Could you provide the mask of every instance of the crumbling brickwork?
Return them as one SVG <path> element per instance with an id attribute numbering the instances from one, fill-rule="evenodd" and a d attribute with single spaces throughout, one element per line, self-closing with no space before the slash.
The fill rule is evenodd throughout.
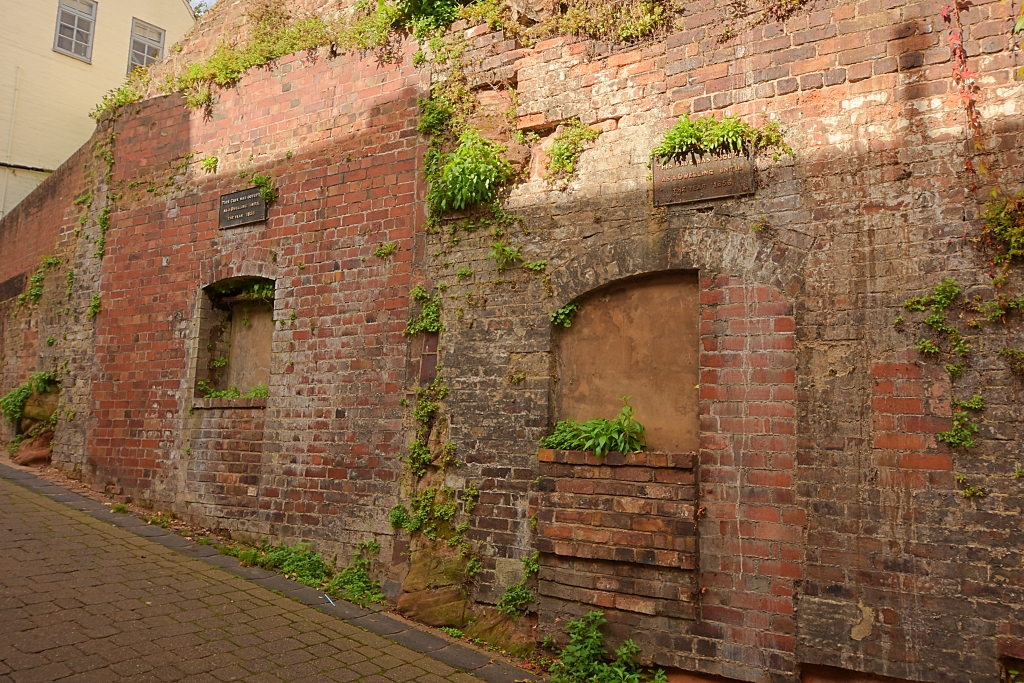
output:
<path id="1" fill-rule="evenodd" d="M 611 645 L 634 636 L 647 663 L 750 681 L 816 680 L 842 669 L 912 680 L 995 683 L 1010 658 L 1024 658 L 1020 509 L 1020 381 L 995 352 L 1019 339 L 1019 313 L 966 333 L 975 353 L 957 378 L 913 347 L 927 330 L 901 304 L 949 277 L 961 281 L 965 299 L 993 296 L 987 245 L 973 240 L 990 183 L 1019 189 L 1020 95 L 1009 5 L 983 1 L 962 12 L 985 134 L 967 143 L 962 102 L 950 79 L 948 33 L 935 2 L 824 2 L 809 4 L 783 23 L 757 24 L 728 39 L 725 3 L 691 3 L 674 33 L 631 48 L 561 36 L 528 47 L 486 26 L 456 25 L 469 45 L 464 59 L 481 105 L 517 101 L 516 126 L 540 137 L 518 150 L 533 158 L 502 201 L 520 219 L 502 235 L 466 226 L 473 212 L 427 224 L 422 163 L 427 140 L 416 132 L 417 98 L 428 96 L 431 74 L 413 65 L 410 42 L 399 64 L 377 65 L 372 57 L 291 55 L 219 92 L 209 119 L 186 108 L 180 95 L 152 97 L 103 122 L 89 145 L 0 224 L 0 292 L 23 290 L 42 253 L 60 256 L 37 307 L 3 303 L 1 355 L 5 393 L 34 370 L 65 365 L 53 462 L 101 487 L 251 538 L 307 539 L 344 559 L 361 539 L 380 539 L 387 591 L 395 596 L 405 575 L 410 538 L 388 525 L 387 511 L 409 493 L 405 449 L 416 430 L 406 405 L 439 373 L 450 389 L 439 410 L 461 466 L 445 475 L 445 486 L 481 492 L 466 535 L 482 565 L 471 586 L 475 603 L 493 605 L 522 576 L 521 559 L 540 550 L 539 598 L 523 621 L 562 639 L 564 620 L 601 607 Z M 557 418 L 558 347 L 551 311 L 602 290 L 671 271 L 700 278 L 699 387 L 700 430 L 699 450 L 670 467 L 536 449 Z M 796 157 L 757 160 L 755 194 L 654 208 L 648 164 L 653 146 L 683 112 L 777 119 Z M 268 398 L 196 401 L 203 287 L 240 275 L 274 280 L 274 327 Z M 565 189 L 543 180 L 543 160 L 557 126 L 573 116 L 600 129 Z M 254 171 L 270 175 L 280 193 L 265 223 L 218 230 L 218 197 L 249 186 Z M 581 487 L 673 472 L 673 509 L 653 521 L 642 512 L 646 497 L 612 489 L 602 502 Z M 243 25 L 244 3 L 224 1 L 158 74 L 210 50 L 227 26 Z M 965 400 L 983 393 L 975 448 L 952 448 L 937 437 L 951 425 L 951 398 Z M 439 337 L 403 335 L 416 283 L 440 297 L 444 330 Z M 499 268 L 489 251 L 499 237 L 545 269 Z M 110 227 L 101 259 L 99 216 L 109 206 Z M 218 156 L 218 170 L 204 173 L 197 161 Z M 678 563 L 645 560 L 671 548 Z M 103 307 L 93 319 L 86 314 L 94 293 Z M 1012 273 L 1004 291 L 1020 292 L 1020 277 Z M 70 204 L 91 187 L 93 205 Z M 76 273 L 70 296 L 63 278 L 71 265 Z M 390 258 L 374 255 L 387 242 L 397 246 Z"/>

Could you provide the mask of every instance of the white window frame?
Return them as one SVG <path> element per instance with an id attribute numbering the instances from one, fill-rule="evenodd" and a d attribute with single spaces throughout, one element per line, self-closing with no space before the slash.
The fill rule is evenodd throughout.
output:
<path id="1" fill-rule="evenodd" d="M 77 0 L 77 2 L 84 2 L 92 6 L 92 15 L 87 15 L 77 8 L 65 4 L 64 0 L 58 0 L 58 10 L 56 18 L 56 23 L 53 50 L 59 53 L 90 64 L 96 32 L 96 23 L 98 12 L 98 3 L 92 0 Z M 77 54 L 73 50 L 75 40 L 72 37 L 72 49 L 68 50 L 58 45 L 61 37 L 60 30 L 62 25 L 61 19 L 64 12 L 68 12 L 77 18 L 91 21 L 91 28 L 88 34 L 88 39 L 85 56 Z M 77 21 L 75 28 L 77 32 Z"/>
<path id="2" fill-rule="evenodd" d="M 133 69 L 139 66 L 148 66 L 148 64 L 144 65 L 138 65 L 133 62 L 134 44 L 134 40 L 139 40 L 148 46 L 159 48 L 160 54 L 151 64 L 165 56 L 166 31 L 157 26 L 133 17 L 132 21 L 129 45 L 127 73 L 131 73 Z M 136 34 L 135 29 L 137 24 L 160 33 L 160 43 L 156 44 L 146 36 L 141 36 Z"/>

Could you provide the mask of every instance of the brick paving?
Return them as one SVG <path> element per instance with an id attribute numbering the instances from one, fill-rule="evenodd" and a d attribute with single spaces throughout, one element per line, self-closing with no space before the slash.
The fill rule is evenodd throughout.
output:
<path id="1" fill-rule="evenodd" d="M 93 682 L 197 682 L 360 681 L 364 683 L 479 683 L 480 679 L 428 656 L 253 583 L 213 565 L 185 555 L 138 534 L 148 529 L 127 530 L 85 513 L 104 514 L 103 506 L 80 499 L 77 510 L 57 501 L 71 502 L 79 498 L 50 485 L 46 496 L 0 478 L 0 683 Z M 439 643 L 434 649 L 457 662 L 463 647 L 450 646 L 431 635 L 405 626 L 404 636 L 413 648 L 432 638 Z M 505 666 L 507 678 L 515 680 L 515 671 L 501 663 L 489 664 L 482 662 L 489 669 Z M 390 619 L 384 615 L 367 615 L 369 627 Z"/>

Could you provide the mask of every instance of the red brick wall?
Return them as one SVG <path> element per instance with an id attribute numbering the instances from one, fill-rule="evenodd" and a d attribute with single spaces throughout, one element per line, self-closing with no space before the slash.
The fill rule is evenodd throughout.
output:
<path id="1" fill-rule="evenodd" d="M 187 437 L 189 445 L 182 459 L 185 470 L 184 498 L 186 511 L 200 523 L 209 524 L 221 518 L 246 521 L 251 519 L 259 500 L 259 491 L 262 483 L 262 460 L 266 399 L 203 399 L 196 402 Z"/>
<path id="2" fill-rule="evenodd" d="M 90 143 L 86 143 L 41 184 L 38 192 L 34 192 L 4 216 L 0 224 L 0 244 L 4 245 L 3 256 L 0 260 L 0 284 L 18 275 L 30 273 L 36 269 L 44 255 L 53 255 L 67 245 L 67 233 L 74 229 L 81 210 L 73 206 L 73 201 L 89 187 L 81 169 L 90 159 L 92 152 Z"/>
<path id="3" fill-rule="evenodd" d="M 358 534 L 379 534 L 388 529 L 385 519 L 398 477 L 402 411 L 398 404 L 405 379 L 407 339 L 403 334 L 411 280 L 420 144 L 414 131 L 416 98 L 422 94 L 422 76 L 408 67 L 377 67 L 371 60 L 306 63 L 297 56 L 282 60 L 276 70 L 254 72 L 238 88 L 223 92 L 210 122 L 185 108 L 179 95 L 148 100 L 118 121 L 114 185 L 125 190 L 112 219 L 100 291 L 104 310 L 97 319 L 97 369 L 92 396 L 95 425 L 88 440 L 88 461 L 98 479 L 116 478 L 129 491 L 177 505 L 182 474 L 175 464 L 190 447 L 194 454 L 217 449 L 205 433 L 194 447 L 185 428 L 194 378 L 197 297 L 201 287 L 231 276 L 256 275 L 276 281 L 272 374 L 265 424 L 259 510 L 235 525 L 243 531 L 318 538 L 344 544 L 339 524 Z M 238 173 L 268 173 L 281 193 L 264 224 L 219 230 L 216 222 L 219 195 L 250 186 Z M 373 256 L 375 247 L 395 241 L 398 251 L 388 262 Z M 207 175 L 197 165 L 205 156 L 218 156 L 218 172 Z"/>
<path id="4" fill-rule="evenodd" d="M 720 658 L 723 663 L 701 662 L 701 670 L 754 681 L 759 669 L 783 675 L 794 671 L 794 594 L 803 575 L 801 559 L 806 512 L 797 505 L 795 487 L 795 420 L 796 338 L 793 306 L 774 287 L 744 282 L 740 277 L 721 275 L 701 278 L 701 405 L 700 499 L 704 510 L 699 524 L 701 544 L 701 624 L 695 629 L 697 657 Z"/>
<path id="5" fill-rule="evenodd" d="M 678 268 L 702 273 L 701 448 L 698 460 L 698 618 L 645 651 L 647 660 L 754 681 L 794 680 L 801 664 L 826 665 L 918 680 L 996 681 L 999 658 L 1024 653 L 1019 544 L 1020 384 L 1002 363 L 982 354 L 951 389 L 941 367 L 912 351 L 918 328 L 892 326 L 904 300 L 951 276 L 985 294 L 988 256 L 960 237 L 977 233 L 986 180 L 965 175 L 964 110 L 951 82 L 947 32 L 935 2 L 845 4 L 828 1 L 804 8 L 783 24 L 758 26 L 721 41 L 724 8 L 711 2 L 688 6 L 681 31 L 630 50 L 561 37 L 527 48 L 478 27 L 466 34 L 475 83 L 517 83 L 520 126 L 546 133 L 573 115 L 606 131 L 580 159 L 578 180 L 560 192 L 536 177 L 514 188 L 505 206 L 525 219 L 504 237 L 531 261 L 547 260 L 545 274 L 495 267 L 489 230 L 413 234 L 422 195 L 417 168 L 424 147 L 413 131 L 415 97 L 425 93 L 427 73 L 346 58 L 311 63 L 292 56 L 219 94 L 210 122 L 184 110 L 179 97 L 157 98 L 128 109 L 116 125 L 115 193 L 120 193 L 100 278 L 94 219 L 74 248 L 76 272 L 84 275 L 71 303 L 60 299 L 60 272 L 47 283 L 46 310 L 4 324 L 4 384 L 73 352 L 67 391 L 78 391 L 78 415 L 67 426 L 91 435 L 87 447 L 58 431 L 58 460 L 102 482 L 115 478 L 161 505 L 174 505 L 185 485 L 179 460 L 191 444 L 186 420 L 194 383 L 194 315 L 201 286 L 232 275 L 258 275 L 276 280 L 274 356 L 261 459 L 260 504 L 239 530 L 318 539 L 331 549 L 374 534 L 387 541 L 386 511 L 397 496 L 405 411 L 397 404 L 407 382 L 408 341 L 402 334 L 412 280 L 448 285 L 437 357 L 452 391 L 444 408 L 465 481 L 477 483 L 482 495 L 468 536 L 484 563 L 473 596 L 493 604 L 533 544 L 528 502 L 540 469 L 535 446 L 554 421 L 550 311 L 614 281 Z M 648 153 L 676 115 L 704 111 L 745 116 L 753 124 L 761 111 L 780 120 L 797 159 L 758 160 L 758 190 L 751 196 L 653 209 L 649 200 Z M 975 160 L 1012 190 L 1020 176 L 1019 52 L 1011 49 L 1012 6 L 983 1 L 963 12 L 986 136 Z M 257 170 L 270 174 L 283 192 L 265 227 L 215 230 L 216 197 L 247 185 L 237 175 Z M 954 452 L 934 439 L 948 424 L 950 394 L 965 399 L 976 390 L 987 395 L 977 450 Z M 35 198 L 44 209 L 33 259 L 75 224 L 71 190 Z M 222 4 L 189 54 L 202 54 L 239 6 Z M 989 351 L 1016 339 L 1014 326 L 978 332 L 971 344 Z M 12 216 L 0 223 L 0 249 L 11 254 L 29 224 Z M 962 497 L 955 474 L 990 492 L 980 500 Z M 92 290 L 101 292 L 104 310 L 94 322 L 83 316 Z M 398 254 L 385 264 L 371 254 L 385 240 L 399 243 Z M 195 162 L 206 154 L 220 157 L 218 173 L 202 174 Z M 45 347 L 44 339 L 70 328 L 74 344 Z M 616 641 L 634 624 L 621 616 L 609 631 Z M 180 175 L 173 170 L 188 152 L 199 153 Z M 589 580 L 610 568 L 583 566 Z M 475 273 L 466 281 L 454 275 L 463 265 Z M 564 614 L 590 609 L 577 601 Z"/>

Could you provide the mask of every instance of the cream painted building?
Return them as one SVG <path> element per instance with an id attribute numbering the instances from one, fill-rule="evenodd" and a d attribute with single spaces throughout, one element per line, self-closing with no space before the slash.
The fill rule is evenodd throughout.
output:
<path id="1" fill-rule="evenodd" d="M 195 15 L 186 0 L 0 0 L 0 187 L 0 217 L 9 211 L 89 138 L 96 124 L 87 116 L 105 93 L 121 84 L 132 67 L 156 61 L 195 24 Z"/>

